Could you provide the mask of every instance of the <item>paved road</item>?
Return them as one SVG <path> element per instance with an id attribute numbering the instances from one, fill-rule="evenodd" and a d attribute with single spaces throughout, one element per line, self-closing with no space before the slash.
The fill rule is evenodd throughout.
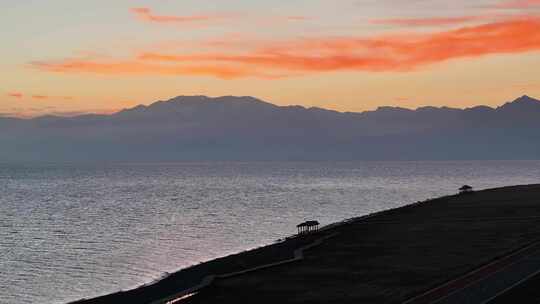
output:
<path id="1" fill-rule="evenodd" d="M 540 243 L 536 242 L 484 266 L 448 283 L 433 289 L 420 296 L 405 302 L 407 304 L 419 304 L 423 303 L 440 304 L 484 304 L 505 303 L 510 299 L 515 300 L 511 297 L 532 298 L 527 292 L 536 288 L 540 285 L 533 285 L 540 282 Z M 538 303 L 537 301 L 529 302 L 518 301 L 518 303 Z M 540 296 L 540 291 L 535 292 Z"/>
<path id="2" fill-rule="evenodd" d="M 520 282 L 516 285 L 505 291 L 500 294 L 493 299 L 487 302 L 487 304 L 519 303 L 540 303 L 540 273 L 536 273 L 536 274 Z"/>

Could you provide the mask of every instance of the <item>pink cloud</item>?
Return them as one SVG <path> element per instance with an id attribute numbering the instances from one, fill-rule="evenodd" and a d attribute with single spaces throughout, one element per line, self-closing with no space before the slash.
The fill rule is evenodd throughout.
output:
<path id="1" fill-rule="evenodd" d="M 71 96 L 61 96 L 57 97 L 45 95 L 37 94 L 35 94 L 30 96 L 32 99 L 39 100 L 49 99 L 56 98 L 66 100 L 72 100 L 75 98 Z M 20 92 L 11 92 L 6 95 L 13 98 L 17 98 L 19 99 L 24 97 L 25 95 L 24 93 Z"/>
<path id="2" fill-rule="evenodd" d="M 286 16 L 285 18 L 286 20 L 295 21 L 304 21 L 311 20 L 311 18 L 304 16 Z"/>
<path id="3" fill-rule="evenodd" d="M 495 6 L 496 8 L 509 9 L 524 9 L 531 8 L 540 7 L 540 0 L 509 0 L 498 4 Z"/>
<path id="4" fill-rule="evenodd" d="M 184 16 L 166 15 L 158 15 L 154 14 L 150 8 L 144 7 L 137 8 L 132 8 L 131 11 L 139 20 L 148 22 L 159 23 L 184 23 L 203 22 L 207 22 L 228 18 L 231 16 L 221 15 L 188 15 Z"/>
<path id="5" fill-rule="evenodd" d="M 7 94 L 7 96 L 15 98 L 19 98 L 19 99 L 24 97 L 24 94 L 19 92 L 11 92 Z"/>
<path id="6" fill-rule="evenodd" d="M 187 24 L 208 25 L 212 23 L 215 23 L 226 20 L 235 21 L 247 20 L 251 23 L 263 23 L 278 24 L 285 21 L 297 22 L 310 20 L 311 18 L 304 16 L 295 15 L 281 16 L 257 16 L 255 17 L 251 14 L 229 13 L 220 13 L 191 15 L 160 15 L 154 14 L 151 8 L 145 7 L 139 7 L 137 8 L 131 8 L 130 11 L 140 20 L 146 22 L 168 24 Z"/>
<path id="7" fill-rule="evenodd" d="M 476 21 L 484 18 L 477 16 L 464 16 L 462 17 L 444 17 L 422 18 L 397 18 L 379 19 L 375 19 L 369 20 L 373 24 L 391 25 L 404 26 L 436 26 L 453 25 Z"/>

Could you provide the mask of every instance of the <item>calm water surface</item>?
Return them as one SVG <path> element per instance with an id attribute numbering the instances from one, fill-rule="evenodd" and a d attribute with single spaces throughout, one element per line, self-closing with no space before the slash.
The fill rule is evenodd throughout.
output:
<path id="1" fill-rule="evenodd" d="M 437 196 L 454 193 L 458 187 L 466 183 L 480 189 L 515 184 L 540 183 L 540 161 L 491 161 L 487 162 L 391 162 L 227 163 L 93 164 L 0 165 L 0 303 L 60 303 L 135 287 L 152 281 L 169 272 L 216 257 L 265 244 L 294 233 L 296 224 L 307 219 L 316 219 L 324 224 Z"/>

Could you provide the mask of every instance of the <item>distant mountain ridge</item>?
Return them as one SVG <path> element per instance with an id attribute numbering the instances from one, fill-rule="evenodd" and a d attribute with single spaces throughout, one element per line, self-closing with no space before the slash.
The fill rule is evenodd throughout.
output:
<path id="1" fill-rule="evenodd" d="M 181 96 L 165 101 L 159 101 L 147 106 L 141 105 L 109 115 L 90 114 L 73 117 L 44 116 L 32 119 L 0 118 L 0 161 L 122 161 L 231 160 L 373 160 L 536 159 L 540 158 L 540 101 L 525 95 L 496 108 L 481 106 L 463 109 L 443 107 L 422 107 L 415 110 L 396 107 L 380 107 L 376 110 L 357 113 L 296 106 L 279 106 L 248 96 L 241 97 L 227 96 L 212 98 L 204 96 Z"/>

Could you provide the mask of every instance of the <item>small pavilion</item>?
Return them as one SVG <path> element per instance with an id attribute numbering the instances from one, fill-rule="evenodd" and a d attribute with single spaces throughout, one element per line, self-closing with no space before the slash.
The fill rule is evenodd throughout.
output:
<path id="1" fill-rule="evenodd" d="M 474 192 L 472 187 L 468 185 L 465 185 L 460 188 L 459 187 L 460 194 L 463 194 L 470 193 Z"/>
<path id="2" fill-rule="evenodd" d="M 299 234 L 304 234 L 317 231 L 319 228 L 319 223 L 318 221 L 310 220 L 312 221 L 307 221 L 297 225 L 298 233 Z"/>

